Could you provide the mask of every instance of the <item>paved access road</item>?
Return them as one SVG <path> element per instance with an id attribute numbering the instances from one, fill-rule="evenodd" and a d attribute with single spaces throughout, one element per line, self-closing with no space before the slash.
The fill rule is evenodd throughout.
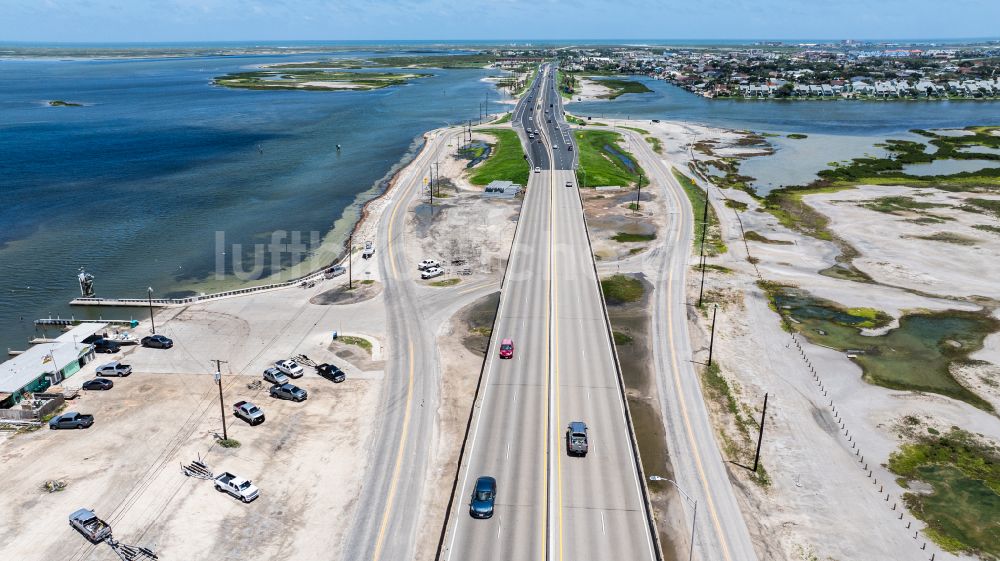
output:
<path id="1" fill-rule="evenodd" d="M 508 559 L 590 560 L 627 559 L 631 561 L 656 559 L 635 463 L 609 337 L 574 176 L 572 156 L 564 157 L 550 148 L 554 143 L 565 149 L 562 133 L 561 104 L 552 81 L 553 70 L 546 65 L 515 111 L 515 125 L 527 129 L 538 122 L 550 166 L 530 176 L 485 369 L 481 393 L 475 405 L 473 424 L 460 472 L 458 491 L 442 551 L 442 558 L 457 561 Z M 490 520 L 472 520 L 467 511 L 474 480 L 482 474 L 497 478 L 498 492 L 495 514 Z M 585 458 L 568 457 L 565 451 L 564 427 L 574 419 L 588 423 L 592 450 Z M 515 357 L 509 361 L 497 358 L 498 341 L 506 336 L 515 340 Z M 554 122 L 548 124 L 544 108 L 550 104 Z"/>
<path id="2" fill-rule="evenodd" d="M 651 280 L 655 286 L 651 340 L 664 342 L 660 352 L 655 352 L 653 362 L 675 479 L 685 492 L 699 502 L 695 549 L 701 561 L 755 561 L 757 556 L 716 441 L 715 435 L 701 391 L 698 375 L 690 358 L 692 354 L 687 322 L 686 276 L 690 266 L 693 229 L 693 216 L 689 201 L 667 165 L 637 133 L 621 130 L 631 141 L 635 155 L 655 185 L 660 185 L 670 208 L 667 231 L 661 236 L 667 240 L 665 247 L 655 255 L 657 274 Z"/>

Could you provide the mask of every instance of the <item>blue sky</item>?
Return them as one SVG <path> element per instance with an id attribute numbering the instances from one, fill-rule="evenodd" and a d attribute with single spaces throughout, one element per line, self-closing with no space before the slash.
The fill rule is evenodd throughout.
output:
<path id="1" fill-rule="evenodd" d="M 627 39 L 650 38 L 676 39 L 801 38 L 949 38 L 997 36 L 1000 31 L 1000 0 L 574 0 L 128 0 L 0 0 L 0 41 L 124 42 L 181 41 L 425 39 Z"/>

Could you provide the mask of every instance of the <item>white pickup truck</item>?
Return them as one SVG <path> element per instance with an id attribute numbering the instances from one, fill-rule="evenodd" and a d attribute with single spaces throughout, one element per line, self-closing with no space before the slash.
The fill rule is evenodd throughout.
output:
<path id="1" fill-rule="evenodd" d="M 228 472 L 224 472 L 215 478 L 214 483 L 216 489 L 221 492 L 226 492 L 246 503 L 253 501 L 259 496 L 259 491 L 257 487 L 253 485 L 251 481 Z"/>

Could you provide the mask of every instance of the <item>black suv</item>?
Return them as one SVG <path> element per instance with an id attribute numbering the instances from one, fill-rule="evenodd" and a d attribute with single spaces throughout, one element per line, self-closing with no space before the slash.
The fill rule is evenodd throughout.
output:
<path id="1" fill-rule="evenodd" d="M 95 347 L 95 352 L 112 354 L 121 351 L 121 345 L 115 341 L 99 338 L 90 342 Z"/>

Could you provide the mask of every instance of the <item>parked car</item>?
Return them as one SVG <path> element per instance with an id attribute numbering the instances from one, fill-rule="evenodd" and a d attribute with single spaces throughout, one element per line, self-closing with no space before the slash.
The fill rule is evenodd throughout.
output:
<path id="1" fill-rule="evenodd" d="M 288 383 L 290 378 L 275 367 L 268 367 L 263 374 L 263 379 L 268 382 L 279 385 Z"/>
<path id="2" fill-rule="evenodd" d="M 362 259 L 368 259 L 372 257 L 375 253 L 375 249 L 372 241 L 365 241 L 365 245 L 362 254 Z"/>
<path id="3" fill-rule="evenodd" d="M 243 478 L 229 472 L 224 472 L 215 478 L 214 483 L 215 489 L 221 492 L 226 492 L 245 503 L 249 503 L 259 496 L 259 490 L 250 480 Z"/>
<path id="4" fill-rule="evenodd" d="M 425 280 L 434 278 L 440 276 L 444 274 L 444 270 L 439 267 L 435 267 L 428 269 L 424 270 L 421 274 L 421 279 Z"/>
<path id="5" fill-rule="evenodd" d="M 418 270 L 423 271 L 431 268 L 440 267 L 441 263 L 437 260 L 433 259 L 424 259 L 418 263 Z"/>
<path id="6" fill-rule="evenodd" d="M 291 378 L 298 378 L 304 375 L 304 369 L 297 363 L 293 360 L 280 360 L 275 363 L 275 367 L 281 372 Z"/>
<path id="7" fill-rule="evenodd" d="M 271 397 L 299 402 L 304 401 L 308 396 L 307 391 L 292 384 L 274 385 L 270 390 Z"/>
<path id="8" fill-rule="evenodd" d="M 115 341 L 99 338 L 91 343 L 94 347 L 95 352 L 111 354 L 121 351 L 121 345 Z"/>
<path id="9" fill-rule="evenodd" d="M 171 339 L 162 335 L 154 335 L 143 337 L 141 340 L 142 347 L 166 349 L 172 348 L 173 342 Z"/>
<path id="10" fill-rule="evenodd" d="M 326 270 L 324 276 L 325 278 L 330 279 L 347 273 L 347 270 L 344 266 L 336 265 Z"/>
<path id="11" fill-rule="evenodd" d="M 124 377 L 129 376 L 132 372 L 132 368 L 130 365 L 121 363 L 117 361 L 107 363 L 97 367 L 95 373 L 99 376 L 103 376 Z"/>
<path id="12" fill-rule="evenodd" d="M 235 416 L 245 421 L 252 426 L 260 424 L 265 421 L 265 416 L 263 411 L 253 403 L 246 401 L 239 401 L 233 405 L 233 411 Z"/>
<path id="13" fill-rule="evenodd" d="M 53 418 L 49 422 L 50 429 L 79 429 L 88 428 L 92 426 L 94 422 L 94 416 L 89 414 L 83 414 L 76 412 L 68 412 Z"/>
<path id="14" fill-rule="evenodd" d="M 575 456 L 586 456 L 588 449 L 588 442 L 587 427 L 585 423 L 581 421 L 575 421 L 568 424 L 566 431 L 566 445 L 568 455 Z"/>
<path id="15" fill-rule="evenodd" d="M 82 388 L 84 390 L 94 390 L 99 391 L 110 390 L 114 385 L 113 381 L 105 378 L 94 378 L 83 383 Z"/>
<path id="16" fill-rule="evenodd" d="M 480 476 L 476 481 L 470 504 L 470 515 L 474 518 L 484 519 L 491 518 L 494 512 L 494 507 L 497 487 L 495 478 L 488 476 Z"/>
<path id="17" fill-rule="evenodd" d="M 69 517 L 69 524 L 78 531 L 93 544 L 99 543 L 107 538 L 111 537 L 112 533 L 110 525 L 101 519 L 91 510 L 81 508 L 74 512 Z"/>
<path id="18" fill-rule="evenodd" d="M 499 352 L 499 357 L 502 359 L 512 359 L 514 352 L 514 345 L 512 339 L 506 338 L 501 341 Z"/>
<path id="19" fill-rule="evenodd" d="M 570 188 L 573 187 L 573 182 L 571 181 L 566 181 L 565 186 Z"/>
<path id="20" fill-rule="evenodd" d="M 319 375 L 332 381 L 335 383 L 343 382 L 346 378 L 346 374 L 338 367 L 334 365 L 326 363 L 322 363 L 315 367 Z"/>

